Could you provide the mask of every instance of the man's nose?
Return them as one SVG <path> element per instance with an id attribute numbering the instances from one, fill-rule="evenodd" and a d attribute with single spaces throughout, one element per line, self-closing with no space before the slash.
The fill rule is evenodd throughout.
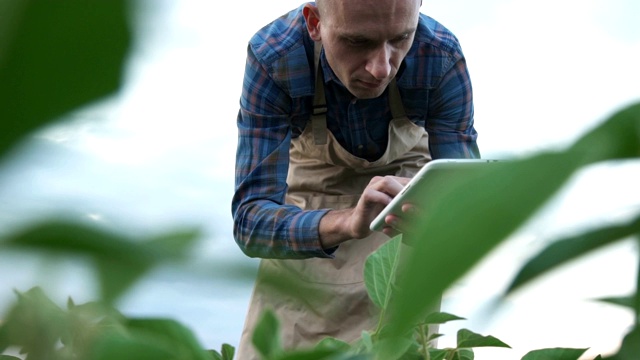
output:
<path id="1" fill-rule="evenodd" d="M 391 69 L 390 60 L 391 52 L 386 43 L 372 51 L 371 56 L 366 65 L 366 70 L 376 79 L 381 80 L 386 79 L 390 75 Z"/>

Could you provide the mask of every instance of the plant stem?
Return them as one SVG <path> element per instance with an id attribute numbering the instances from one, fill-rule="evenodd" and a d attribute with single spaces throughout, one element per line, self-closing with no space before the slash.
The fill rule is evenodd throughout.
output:
<path id="1" fill-rule="evenodd" d="M 425 332 L 425 324 L 421 324 L 419 325 L 419 329 L 420 341 L 421 341 L 424 358 L 426 360 L 430 360 L 430 355 L 428 349 L 429 345 L 428 344 L 427 334 Z"/>

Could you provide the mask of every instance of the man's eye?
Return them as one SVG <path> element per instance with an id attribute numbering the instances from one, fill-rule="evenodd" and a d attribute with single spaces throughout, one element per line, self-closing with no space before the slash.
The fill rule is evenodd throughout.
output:
<path id="1" fill-rule="evenodd" d="M 399 43 L 408 40 L 410 38 L 410 34 L 406 33 L 408 34 L 404 34 L 394 39 L 393 42 Z"/>
<path id="2" fill-rule="evenodd" d="M 367 40 L 361 39 L 355 39 L 349 38 L 351 39 L 346 39 L 346 43 L 350 46 L 355 47 L 362 47 L 366 46 L 369 42 Z"/>

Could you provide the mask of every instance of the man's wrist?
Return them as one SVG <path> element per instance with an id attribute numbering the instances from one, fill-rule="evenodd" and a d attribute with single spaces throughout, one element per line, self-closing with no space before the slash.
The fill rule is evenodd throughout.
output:
<path id="1" fill-rule="evenodd" d="M 329 210 L 321 219 L 319 225 L 319 232 L 320 242 L 324 250 L 325 249 L 333 248 L 343 242 L 353 238 L 349 224 L 353 210 L 354 209 L 345 209 L 341 210 Z"/>

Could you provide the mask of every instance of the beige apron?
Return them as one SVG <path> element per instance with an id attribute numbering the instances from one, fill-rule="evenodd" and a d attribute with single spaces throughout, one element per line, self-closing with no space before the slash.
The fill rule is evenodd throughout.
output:
<path id="1" fill-rule="evenodd" d="M 382 233 L 376 232 L 365 238 L 350 240 L 341 244 L 336 251 L 334 259 L 318 258 L 291 260 L 262 259 L 237 353 L 239 360 L 259 359 L 252 345 L 252 337 L 255 326 L 264 310 L 269 309 L 274 311 L 279 322 L 283 347 L 288 349 L 312 346 L 325 337 L 334 337 L 350 343 L 359 338 L 363 330 L 375 330 L 378 311 L 370 301 L 364 285 L 363 275 L 365 258 L 389 238 Z M 362 192 L 374 175 L 393 175 L 411 177 L 431 158 L 428 148 L 428 137 L 424 128 L 414 124 L 406 117 L 395 81 L 389 85 L 390 101 L 393 117 L 390 123 L 387 150 L 381 158 L 373 162 L 354 156 L 342 147 L 326 127 L 324 89 L 321 72 L 316 75 L 316 95 L 314 101 L 314 114 L 301 135 L 292 141 L 290 149 L 290 166 L 287 181 L 289 187 L 285 201 L 306 210 L 317 209 L 341 209 L 355 207 Z M 284 291 L 278 286 L 272 286 L 274 278 L 281 284 L 288 284 L 290 291 Z M 315 65 L 319 72 L 322 67 Z M 316 63 L 319 55 L 316 50 Z"/>

